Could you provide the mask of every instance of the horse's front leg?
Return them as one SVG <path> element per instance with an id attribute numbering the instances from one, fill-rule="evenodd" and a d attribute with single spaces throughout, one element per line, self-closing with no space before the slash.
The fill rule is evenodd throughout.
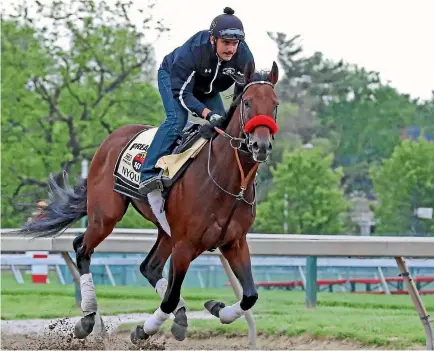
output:
<path id="1" fill-rule="evenodd" d="M 207 310 L 213 315 L 220 319 L 223 324 L 228 324 L 243 316 L 245 312 L 254 306 L 258 298 L 258 296 L 251 269 L 251 264 L 248 246 L 245 235 L 239 240 L 219 248 L 223 255 L 227 260 L 232 270 L 242 286 L 243 292 L 243 296 L 241 300 L 230 306 L 226 306 L 223 302 L 212 300 L 207 301 L 204 305 Z"/>
<path id="2" fill-rule="evenodd" d="M 140 266 L 140 271 L 148 280 L 155 289 L 158 295 L 163 299 L 166 293 L 168 282 L 162 275 L 165 264 L 172 251 L 172 246 L 171 237 L 169 236 L 160 229 L 157 240 L 153 247 L 143 262 Z M 171 331 L 174 337 L 179 341 L 184 340 L 188 326 L 185 303 L 184 299 L 181 296 L 179 302 L 173 313 L 175 317 L 171 329 Z"/>
<path id="3" fill-rule="evenodd" d="M 161 303 L 159 308 L 144 323 L 143 327 L 139 326 L 132 332 L 131 337 L 132 342 L 135 343 L 139 340 L 145 340 L 150 336 L 156 334 L 164 323 L 176 309 L 179 303 L 182 284 L 190 264 L 193 259 L 194 251 L 188 243 L 178 242 L 173 249 L 171 257 L 171 263 L 169 273 L 169 279 L 167 288 L 162 302 Z"/>

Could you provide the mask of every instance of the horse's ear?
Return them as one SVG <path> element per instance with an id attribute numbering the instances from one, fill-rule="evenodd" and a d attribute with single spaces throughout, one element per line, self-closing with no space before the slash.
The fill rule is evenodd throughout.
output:
<path id="1" fill-rule="evenodd" d="M 244 78 L 245 84 L 247 84 L 252 81 L 255 70 L 255 66 L 253 61 L 249 61 L 245 67 L 244 72 Z"/>
<path id="2" fill-rule="evenodd" d="M 272 69 L 268 75 L 268 79 L 272 84 L 276 84 L 278 80 L 278 67 L 275 61 L 273 61 Z"/>

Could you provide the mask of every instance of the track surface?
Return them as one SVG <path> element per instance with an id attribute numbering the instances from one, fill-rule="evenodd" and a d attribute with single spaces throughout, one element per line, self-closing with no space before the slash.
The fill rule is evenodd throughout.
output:
<path id="1" fill-rule="evenodd" d="M 25 335 L 11 334 L 2 334 L 2 350 L 26 350 L 24 349 L 41 350 L 53 349 L 60 350 L 162 350 L 178 350 L 197 349 L 208 350 L 213 349 L 217 350 L 226 349 L 246 349 L 247 336 L 226 336 L 218 335 L 214 336 L 208 335 L 201 336 L 197 335 L 186 339 L 182 342 L 178 342 L 169 335 L 159 335 L 154 337 L 142 345 L 133 345 L 129 340 L 129 332 L 112 333 L 104 344 L 90 340 L 82 341 L 66 336 L 61 337 L 57 334 L 45 335 L 29 334 Z M 257 340 L 257 348 L 264 350 L 271 349 L 284 349 L 289 350 L 293 349 L 302 350 L 347 350 L 362 349 L 362 345 L 349 341 L 317 340 L 307 337 L 299 337 L 293 338 L 272 336 L 268 337 L 259 336 Z"/>
<path id="2" fill-rule="evenodd" d="M 78 318 L 71 318 L 44 320 L 1 321 L 1 350 L 21 350 L 25 349 L 40 350 L 127 350 L 141 350 L 216 349 L 247 349 L 247 335 L 213 335 L 207 334 L 202 335 L 195 333 L 181 342 L 176 341 L 170 334 L 158 334 L 140 345 L 131 344 L 129 331 L 117 331 L 119 325 L 129 322 L 143 322 L 148 314 L 130 314 L 130 315 L 108 316 L 103 317 L 106 329 L 108 333 L 104 341 L 91 334 L 85 341 L 73 338 L 74 325 Z M 343 350 L 366 349 L 363 345 L 352 341 L 320 340 L 305 336 L 291 338 L 284 336 L 265 336 L 259 335 L 257 339 L 257 348 L 264 350 L 272 349 L 323 350 Z M 191 312 L 188 318 L 200 319 L 215 318 L 204 312 Z"/>

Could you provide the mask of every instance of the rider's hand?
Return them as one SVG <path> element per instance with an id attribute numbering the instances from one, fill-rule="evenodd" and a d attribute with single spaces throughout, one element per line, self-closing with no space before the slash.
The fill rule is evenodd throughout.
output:
<path id="1" fill-rule="evenodd" d="M 209 122 L 212 127 L 217 127 L 221 128 L 224 122 L 224 117 L 212 111 L 210 111 L 207 115 L 206 120 Z"/>
<path id="2" fill-rule="evenodd" d="M 208 122 L 201 127 L 200 133 L 203 138 L 208 139 L 212 138 L 217 132 L 215 131 L 214 127 L 223 128 L 224 123 L 225 119 L 224 117 L 218 114 L 211 111 L 210 110 L 205 118 Z"/>

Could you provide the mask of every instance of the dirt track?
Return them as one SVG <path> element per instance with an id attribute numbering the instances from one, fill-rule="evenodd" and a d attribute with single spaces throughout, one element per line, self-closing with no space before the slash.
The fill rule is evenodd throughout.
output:
<path id="1" fill-rule="evenodd" d="M 12 334 L 2 334 L 1 350 L 47 350 L 45 349 L 68 350 L 152 350 L 203 349 L 201 350 L 214 349 L 247 349 L 247 336 L 217 336 L 205 335 L 201 337 L 197 335 L 187 338 L 183 342 L 178 342 L 170 335 L 162 334 L 154 337 L 140 346 L 133 345 L 129 339 L 129 332 L 112 333 L 104 344 L 90 340 L 84 341 L 74 339 L 69 335 L 59 337 L 55 332 L 48 335 L 42 335 L 32 334 L 28 335 Z M 362 345 L 349 341 L 315 340 L 308 337 L 302 337 L 290 338 L 281 336 L 279 337 L 269 337 L 259 336 L 257 340 L 257 348 L 264 350 L 265 349 L 330 350 L 346 350 L 363 349 Z"/>
<path id="2" fill-rule="evenodd" d="M 197 333 L 191 335 L 181 342 L 176 341 L 171 334 L 160 333 L 140 345 L 133 345 L 130 340 L 130 331 L 117 331 L 119 324 L 115 319 L 109 320 L 105 319 L 105 325 L 108 333 L 104 343 L 91 334 L 85 341 L 74 338 L 73 333 L 76 318 L 53 319 L 48 325 L 46 320 L 12 321 L 2 321 L 1 350 L 114 350 L 161 350 L 200 349 L 204 350 L 211 349 L 247 349 L 247 335 L 216 335 L 206 334 L 201 335 Z M 320 340 L 305 336 L 291 338 L 284 336 L 268 336 L 258 335 L 257 340 L 257 348 L 264 350 L 277 349 L 296 350 L 344 350 L 367 349 L 362 344 L 349 340 L 338 341 L 334 340 Z M 130 315 L 130 322 L 144 316 L 142 315 Z M 42 322 L 44 322 L 44 327 L 39 329 Z M 122 317 L 120 321 L 126 318 Z"/>
<path id="3" fill-rule="evenodd" d="M 171 334 L 160 333 L 140 345 L 131 344 L 129 331 L 117 331 L 120 322 L 125 321 L 126 316 L 119 316 L 119 322 L 113 318 L 105 318 L 105 325 L 108 332 L 106 340 L 103 342 L 91 334 L 85 341 L 76 339 L 73 335 L 74 325 L 77 318 L 68 318 L 51 320 L 48 324 L 46 320 L 12 321 L 2 321 L 1 350 L 45 350 L 49 349 L 64 350 L 149 350 L 153 349 L 160 350 L 191 349 L 247 349 L 247 335 L 205 335 L 193 334 L 181 342 L 176 341 Z M 293 338 L 282 336 L 257 336 L 257 349 L 308 349 L 327 350 L 362 349 L 362 345 L 349 341 L 317 340 L 305 336 Z M 138 316 L 130 315 L 128 321 L 143 318 L 143 314 Z"/>

